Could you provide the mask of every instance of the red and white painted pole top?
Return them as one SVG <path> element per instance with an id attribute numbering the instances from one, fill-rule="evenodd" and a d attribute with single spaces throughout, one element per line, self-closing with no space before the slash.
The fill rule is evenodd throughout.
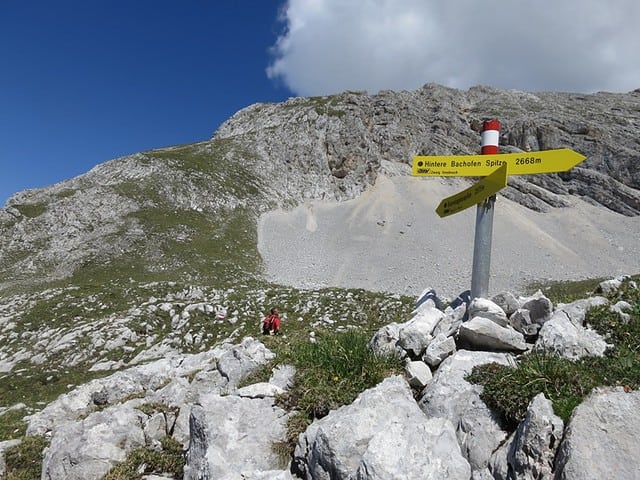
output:
<path id="1" fill-rule="evenodd" d="M 481 154 L 497 154 L 499 150 L 499 141 L 500 121 L 493 119 L 495 120 L 488 120 L 484 121 L 481 136 Z"/>

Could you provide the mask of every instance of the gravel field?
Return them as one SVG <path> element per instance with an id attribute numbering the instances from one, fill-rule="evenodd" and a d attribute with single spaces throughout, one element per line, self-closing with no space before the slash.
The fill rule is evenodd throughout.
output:
<path id="1" fill-rule="evenodd" d="M 470 184 L 462 179 L 430 178 L 380 175 L 375 186 L 356 199 L 344 202 L 310 202 L 293 210 L 272 211 L 261 216 L 258 229 L 258 244 L 269 279 L 282 284 L 305 288 L 331 286 L 391 292 L 417 296 L 426 288 L 434 288 L 440 296 L 451 298 L 470 288 L 476 212 L 475 207 L 442 219 L 434 212 L 441 200 L 466 188 Z M 640 217 L 629 218 L 587 203 L 575 197 L 569 197 L 571 207 L 554 209 L 547 213 L 537 213 L 498 195 L 494 217 L 489 295 L 505 290 L 524 294 L 528 283 L 541 280 L 572 280 L 640 273 Z"/>

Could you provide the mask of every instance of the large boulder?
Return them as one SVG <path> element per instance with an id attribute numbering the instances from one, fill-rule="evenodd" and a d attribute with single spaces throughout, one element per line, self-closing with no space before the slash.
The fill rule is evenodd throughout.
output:
<path id="1" fill-rule="evenodd" d="M 405 364 L 405 371 L 407 375 L 409 384 L 414 388 L 420 389 L 427 385 L 432 378 L 432 373 L 428 365 L 421 361 L 407 361 Z"/>
<path id="2" fill-rule="evenodd" d="M 558 304 L 554 315 L 562 311 L 574 325 L 578 327 L 584 326 L 587 312 L 592 308 L 605 305 L 609 302 L 605 297 L 595 296 L 584 299 L 580 299 L 567 304 Z"/>
<path id="3" fill-rule="evenodd" d="M 525 416 L 515 433 L 508 452 L 507 461 L 512 477 L 524 480 L 537 480 L 543 478 L 552 478 L 552 471 L 556 452 L 563 434 L 564 424 L 561 418 L 554 414 L 552 403 L 541 392 L 530 402 Z"/>
<path id="4" fill-rule="evenodd" d="M 640 471 L 640 443 L 637 438 L 640 427 L 640 418 L 637 413 L 640 409 L 640 392 L 626 392 L 622 387 L 617 388 L 597 389 L 580 405 L 575 409 L 567 427 L 557 455 L 555 476 L 556 480 L 608 479 L 625 480 L 638 480 Z"/>
<path id="5" fill-rule="evenodd" d="M 459 445 L 464 456 L 469 462 L 473 471 L 487 469 L 492 452 L 506 439 L 507 435 L 501 427 L 499 419 L 486 405 L 480 397 L 483 386 L 469 383 L 465 378 L 475 366 L 490 363 L 496 363 L 515 367 L 515 361 L 510 354 L 481 352 L 459 350 L 453 355 L 444 360 L 425 389 L 418 403 L 422 411 L 430 418 L 447 418 L 455 427 Z"/>
<path id="6" fill-rule="evenodd" d="M 510 327 L 502 326 L 489 319 L 481 317 L 475 317 L 468 321 L 461 324 L 459 331 L 459 340 L 462 345 L 474 349 L 481 349 L 493 351 L 513 351 L 522 352 L 527 350 L 527 346 L 523 334 Z"/>
<path id="7" fill-rule="evenodd" d="M 434 330 L 438 324 L 444 317 L 444 313 L 436 308 L 431 302 L 424 302 L 417 310 L 413 318 L 400 326 L 398 345 L 411 357 L 415 359 L 422 355 L 433 338 L 433 334 Z"/>
<path id="8" fill-rule="evenodd" d="M 42 410 L 28 418 L 27 435 L 53 435 L 43 465 L 47 479 L 85 479 L 100 478 L 106 471 L 125 459 L 130 450 L 140 447 L 157 449 L 162 438 L 169 433 L 186 448 L 190 443 L 189 416 L 193 404 L 199 398 L 234 391 L 237 384 L 243 377 L 275 356 L 263 344 L 249 336 L 238 345 L 225 344 L 206 352 L 192 355 L 173 353 L 164 358 L 130 368 L 101 379 L 96 379 L 61 396 Z M 243 394 L 254 396 L 274 395 L 283 391 L 272 383 L 265 386 L 259 386 Z M 164 406 L 165 412 L 148 416 L 136 408 L 144 404 L 158 404 Z M 287 384 L 290 380 L 291 371 L 277 381 Z M 132 396 L 139 397 L 122 403 L 116 403 Z"/>
<path id="9" fill-rule="evenodd" d="M 369 347 L 376 355 L 387 356 L 391 356 L 396 355 L 401 358 L 405 357 L 406 353 L 398 344 L 401 324 L 395 323 L 391 323 L 379 329 L 374 335 L 369 343 Z"/>
<path id="10" fill-rule="evenodd" d="M 234 395 L 222 396 L 215 394 L 201 396 L 200 401 L 192 407 L 190 419 L 190 442 L 184 472 L 184 480 L 191 480 L 207 478 L 220 479 L 253 478 L 261 472 L 282 470 L 286 465 L 272 448 L 275 443 L 285 441 L 288 415 L 284 410 L 274 405 L 274 399 L 269 397 L 252 399 Z"/>
<path id="11" fill-rule="evenodd" d="M 444 359 L 453 354 L 456 350 L 456 345 L 453 337 L 447 337 L 440 332 L 432 341 L 427 348 L 423 357 L 423 361 L 433 368 L 437 367 Z"/>
<path id="12" fill-rule="evenodd" d="M 175 352 L 167 353 L 166 357 L 144 364 L 134 366 L 80 386 L 65 394 L 61 395 L 42 410 L 28 417 L 27 435 L 45 435 L 58 425 L 79 419 L 98 409 L 124 400 L 133 396 L 153 395 L 178 379 L 193 375 L 207 375 L 207 382 L 201 387 L 205 389 L 225 386 L 228 382 L 228 377 L 222 377 L 218 371 L 215 359 L 223 357 L 230 351 L 236 351 L 239 347 L 226 344 L 208 351 L 192 355 Z M 175 390 L 181 390 L 180 395 L 185 399 L 189 397 L 188 390 L 199 386 L 197 381 L 185 388 L 184 384 L 164 397 L 175 402 Z M 250 350 L 259 348 L 254 346 L 256 341 L 253 339 L 243 342 L 244 347 Z M 246 355 L 237 355 L 243 358 Z M 242 373 L 239 369 L 238 374 Z"/>
<path id="13" fill-rule="evenodd" d="M 449 337 L 455 335 L 467 314 L 467 306 L 463 303 L 454 308 L 449 306 L 445 309 L 443 318 L 434 329 L 432 335 L 435 337 L 442 335 Z"/>
<path id="14" fill-rule="evenodd" d="M 141 405 L 141 399 L 136 399 L 121 405 L 116 405 L 99 412 L 94 412 L 84 419 L 79 421 L 67 422 L 54 430 L 50 445 L 44 457 L 42 469 L 42 478 L 49 480 L 97 480 L 103 477 L 111 468 L 125 460 L 128 452 L 147 445 L 145 437 L 145 425 L 150 417 L 133 407 Z"/>
<path id="15" fill-rule="evenodd" d="M 540 330 L 538 338 L 535 344 L 535 349 L 554 353 L 565 358 L 575 360 L 587 356 L 603 356 L 608 346 L 604 338 L 595 331 L 576 324 L 565 310 L 556 310 L 549 321 L 546 322 Z"/>
<path id="16" fill-rule="evenodd" d="M 493 296 L 490 300 L 497 305 L 504 311 L 507 316 L 511 316 L 519 307 L 520 309 L 520 303 L 518 299 L 514 294 L 505 291 Z"/>
<path id="17" fill-rule="evenodd" d="M 445 418 L 427 418 L 419 409 L 405 380 L 397 375 L 386 379 L 377 386 L 362 393 L 352 404 L 344 406 L 315 422 L 300 436 L 294 454 L 294 468 L 306 480 L 322 480 L 332 478 L 371 480 L 380 480 L 392 478 L 457 479 L 469 479 L 471 473 L 468 462 L 461 456 L 453 425 Z"/>
<path id="18" fill-rule="evenodd" d="M 517 309 L 511 316 L 509 319 L 509 324 L 517 331 L 523 334 L 526 339 L 536 339 L 541 326 L 532 320 L 531 317 L 530 311 L 526 309 Z"/>
<path id="19" fill-rule="evenodd" d="M 550 318 L 553 311 L 553 305 L 551 300 L 544 296 L 539 289 L 533 296 L 526 298 L 521 298 L 521 309 L 529 311 L 530 318 L 533 323 L 540 325 L 542 325 Z"/>
<path id="20" fill-rule="evenodd" d="M 504 310 L 498 305 L 489 299 L 481 298 L 474 298 L 471 302 L 468 309 L 468 318 L 481 317 L 490 320 L 503 327 L 508 326 L 508 319 Z"/>
<path id="21" fill-rule="evenodd" d="M 234 346 L 220 357 L 217 364 L 217 370 L 229 381 L 229 388 L 235 387 L 239 381 L 260 366 L 275 358 L 275 354 L 269 350 L 260 342 L 251 337 L 245 337 L 239 345 Z"/>
<path id="22" fill-rule="evenodd" d="M 448 420 L 439 418 L 426 419 L 419 423 L 392 423 L 385 432 L 372 437 L 357 469 L 355 478 L 359 480 L 387 480 L 391 478 L 399 478 L 436 480 L 444 478 L 454 480 L 468 478 L 470 467 L 458 451 L 453 427 Z"/>

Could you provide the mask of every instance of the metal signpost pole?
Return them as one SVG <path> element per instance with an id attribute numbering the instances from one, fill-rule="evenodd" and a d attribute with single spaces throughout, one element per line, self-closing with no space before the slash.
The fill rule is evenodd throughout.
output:
<path id="1" fill-rule="evenodd" d="M 473 257 L 472 277 L 471 286 L 471 299 L 478 298 L 486 298 L 488 294 L 488 286 L 489 282 L 494 208 L 496 196 L 492 195 L 477 206 L 475 234 Z M 500 121 L 496 120 L 489 120 L 484 122 L 481 137 L 481 142 L 482 154 L 498 154 Z"/>

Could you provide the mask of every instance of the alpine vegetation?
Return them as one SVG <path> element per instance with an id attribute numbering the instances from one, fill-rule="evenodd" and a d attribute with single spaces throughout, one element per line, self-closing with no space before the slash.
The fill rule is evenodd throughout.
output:
<path id="1" fill-rule="evenodd" d="M 638 91 L 621 94 L 530 93 L 478 87 L 463 91 L 428 84 L 414 92 L 346 93 L 248 106 L 229 119 L 206 141 L 142 152 L 103 163 L 85 174 L 50 187 L 15 194 L 0 211 L 0 479 L 386 479 L 390 478 L 531 479 L 635 478 L 640 470 L 635 413 L 640 405 L 638 344 L 640 319 L 639 265 L 640 161 Z M 561 174 L 511 176 L 497 199 L 490 298 L 468 298 L 473 232 L 472 211 L 441 219 L 434 213 L 438 201 L 469 186 L 468 180 L 410 177 L 413 155 L 476 154 L 483 119 L 501 118 L 500 150 L 507 153 L 570 148 L 588 157 L 581 165 Z M 278 313 L 278 335 L 263 335 L 262 322 L 271 312 Z"/>

